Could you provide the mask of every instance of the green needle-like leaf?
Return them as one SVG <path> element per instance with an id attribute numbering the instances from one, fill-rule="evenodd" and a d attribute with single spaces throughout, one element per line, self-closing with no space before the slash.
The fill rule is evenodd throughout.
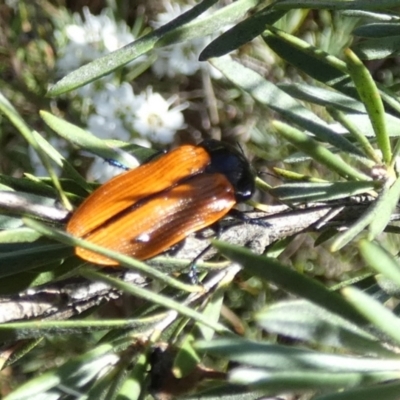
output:
<path id="1" fill-rule="evenodd" d="M 231 259 L 239 263 L 245 268 L 247 272 L 273 283 L 287 291 L 309 300 L 321 307 L 325 308 L 334 313 L 339 315 L 348 320 L 361 325 L 365 322 L 364 318 L 357 312 L 340 296 L 336 293 L 330 291 L 322 285 L 315 281 L 285 266 L 273 259 L 266 257 L 256 255 L 244 248 L 240 248 L 221 242 L 213 241 L 214 245 L 224 254 Z"/>
<path id="2" fill-rule="evenodd" d="M 370 178 L 352 167 L 336 155 L 320 144 L 312 138 L 304 133 L 288 125 L 278 121 L 274 121 L 273 125 L 279 133 L 292 143 L 299 149 L 310 156 L 315 160 L 326 166 L 340 175 L 348 178 L 350 177 L 357 180 L 370 180 Z"/>
<path id="3" fill-rule="evenodd" d="M 383 248 L 376 243 L 365 240 L 361 240 L 359 245 L 361 254 L 371 268 L 372 268 L 378 273 L 380 273 L 390 279 L 400 287 L 400 265 L 395 261 L 394 257 Z"/>
<path id="4" fill-rule="evenodd" d="M 380 303 L 367 294 L 355 287 L 347 287 L 342 290 L 343 295 L 348 301 L 350 303 L 373 324 L 373 327 L 380 330 L 389 337 L 393 339 L 398 344 L 400 344 L 400 319 Z"/>
<path id="5" fill-rule="evenodd" d="M 371 75 L 368 70 L 355 54 L 348 48 L 345 53 L 348 69 L 359 95 L 363 102 L 366 108 L 376 135 L 377 143 L 382 153 L 384 162 L 389 165 L 392 157 L 391 150 L 391 146 L 385 120 L 385 112 L 382 100 L 380 96 L 379 91 Z"/>

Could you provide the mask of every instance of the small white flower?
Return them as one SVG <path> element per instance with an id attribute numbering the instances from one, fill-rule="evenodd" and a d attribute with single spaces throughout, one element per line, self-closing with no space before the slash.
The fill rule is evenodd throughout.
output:
<path id="1" fill-rule="evenodd" d="M 91 42 L 86 34 L 86 32 L 83 26 L 81 26 L 74 24 L 66 25 L 65 32 L 69 41 L 76 45 L 84 45 Z"/>
<path id="2" fill-rule="evenodd" d="M 200 48 L 195 48 L 193 45 L 194 41 L 187 43 L 177 43 L 172 46 L 170 46 L 157 50 L 157 59 L 152 65 L 152 69 L 155 75 L 159 77 L 168 76 L 166 77 L 172 78 L 179 74 L 188 76 L 193 75 L 199 70 L 201 65 L 198 59 L 198 55 L 203 46 Z"/>
<path id="3" fill-rule="evenodd" d="M 133 133 L 133 124 L 136 119 L 136 113 L 138 106 L 144 102 L 135 96 L 131 85 L 125 82 L 121 85 L 117 86 L 111 83 L 106 84 L 102 91 L 95 93 L 92 99 L 93 105 L 97 113 L 88 117 L 88 126 L 90 131 L 97 136 L 103 138 L 112 138 L 124 141 L 130 141 Z"/>
<path id="4" fill-rule="evenodd" d="M 114 51 L 136 40 L 129 30 L 129 28 L 123 21 L 119 21 L 119 25 L 114 24 L 106 26 L 101 30 L 102 38 L 105 48 L 110 52 Z"/>
<path id="5" fill-rule="evenodd" d="M 82 8 L 85 21 L 78 25 L 74 24 L 66 27 L 66 32 L 71 41 L 81 44 L 88 43 L 94 44 L 106 49 L 108 51 L 113 51 L 125 45 L 134 40 L 134 38 L 125 22 L 121 20 L 117 23 L 112 16 L 109 9 L 104 9 L 100 15 L 92 15 L 87 7 Z"/>
<path id="6" fill-rule="evenodd" d="M 93 102 L 97 113 L 100 115 L 111 118 L 131 118 L 137 108 L 138 101 L 134 94 L 132 86 L 129 83 L 125 82 L 118 87 L 112 83 L 108 83 L 98 95 L 94 97 Z"/>
<path id="7" fill-rule="evenodd" d="M 135 40 L 129 29 L 129 28 L 123 20 L 116 22 L 113 17 L 110 9 L 106 9 L 99 15 L 92 15 L 87 7 L 83 7 L 84 21 L 79 14 L 74 14 L 73 18 L 75 23 L 64 26 L 65 34 L 68 40 L 67 44 L 60 50 L 61 55 L 58 60 L 58 67 L 61 73 L 65 74 L 88 62 L 93 60 L 107 53 L 118 49 Z M 55 36 L 57 37 L 60 43 L 62 40 L 62 34 L 55 32 Z"/>
<path id="8" fill-rule="evenodd" d="M 151 88 L 148 88 L 146 92 L 137 97 L 138 103 L 133 124 L 136 131 L 143 137 L 148 139 L 153 142 L 163 144 L 171 143 L 177 130 L 183 129 L 185 127 L 183 114 L 181 110 L 187 107 L 187 104 L 182 104 L 172 108 L 169 108 L 176 99 L 176 95 L 167 100 L 157 93 L 153 93 Z"/>
<path id="9" fill-rule="evenodd" d="M 198 57 L 201 52 L 211 40 L 211 37 L 199 37 L 192 40 L 174 44 L 163 48 L 156 49 L 157 59 L 152 65 L 152 70 L 156 76 L 161 77 L 165 76 L 172 78 L 178 75 L 184 75 L 188 76 L 193 75 L 201 69 L 207 70 L 213 79 L 220 79 L 222 76 L 221 72 L 215 68 L 208 62 L 199 62 Z M 152 23 L 155 28 L 159 28 L 193 7 L 190 5 L 183 5 L 166 3 L 166 12 L 157 15 L 157 20 Z M 207 11 L 198 18 L 203 18 L 208 15 Z"/>
<path id="10" fill-rule="evenodd" d="M 156 49 L 157 59 L 153 64 L 152 67 L 153 72 L 159 77 L 167 76 L 171 78 L 179 74 L 186 75 L 193 75 L 200 69 L 203 63 L 199 62 L 198 57 L 201 51 L 209 41 L 202 37 L 179 43 L 175 43 L 174 45 L 158 49 Z M 169 22 L 193 7 L 190 5 L 168 4 L 166 6 L 166 12 L 157 15 L 157 20 L 151 24 L 156 28 L 162 26 Z"/>
<path id="11" fill-rule="evenodd" d="M 100 138 L 105 139 L 117 139 L 123 141 L 129 141 L 130 137 L 130 134 L 124 126 L 121 120 L 117 118 L 109 118 L 99 115 L 93 114 L 88 117 L 88 129 L 91 133 Z"/>

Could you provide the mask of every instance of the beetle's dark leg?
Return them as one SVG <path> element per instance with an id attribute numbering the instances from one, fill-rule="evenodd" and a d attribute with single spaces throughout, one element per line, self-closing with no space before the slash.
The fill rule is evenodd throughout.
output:
<path id="1" fill-rule="evenodd" d="M 109 159 L 105 159 L 106 162 L 113 166 L 127 171 L 128 170 L 130 170 L 131 169 L 127 167 L 118 161 L 117 160 Z M 147 158 L 142 164 L 145 164 L 162 155 L 167 153 L 167 151 L 165 150 L 161 150 L 156 152 Z"/>
<path id="2" fill-rule="evenodd" d="M 198 276 L 198 272 L 196 264 L 202 257 L 205 254 L 211 249 L 212 245 L 208 245 L 192 260 L 188 266 L 189 268 L 188 276 L 192 284 L 201 284 L 201 282 L 199 282 Z M 207 227 L 206 229 L 211 229 L 215 232 L 215 236 L 217 239 L 219 238 L 223 228 L 219 221 L 218 221 L 213 224 L 212 225 Z M 198 234 L 202 232 L 201 231 L 196 233 Z"/>
<path id="3" fill-rule="evenodd" d="M 127 167 L 118 161 L 117 160 L 109 159 L 105 159 L 106 162 L 112 166 L 122 169 L 126 171 L 130 170 L 131 169 Z"/>
<path id="4" fill-rule="evenodd" d="M 198 272 L 196 264 L 203 255 L 209 251 L 212 246 L 210 245 L 209 245 L 204 249 L 192 260 L 188 266 L 189 268 L 188 276 L 190 280 L 190 282 L 194 285 L 198 285 L 202 283 L 200 282 L 199 281 L 198 276 Z"/>
<path id="5" fill-rule="evenodd" d="M 247 214 L 243 212 L 235 209 L 231 209 L 228 213 L 229 216 L 243 222 L 250 224 L 256 225 L 267 228 L 271 225 L 267 222 L 258 218 L 251 218 L 246 215 Z"/>

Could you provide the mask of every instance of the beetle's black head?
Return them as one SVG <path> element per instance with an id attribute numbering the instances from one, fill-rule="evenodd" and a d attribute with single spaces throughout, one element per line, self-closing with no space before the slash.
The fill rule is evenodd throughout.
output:
<path id="1" fill-rule="evenodd" d="M 213 139 L 202 141 L 199 145 L 206 149 L 210 155 L 211 159 L 210 165 L 206 168 L 206 172 L 213 173 L 219 173 L 224 174 L 235 189 L 235 197 L 238 202 L 249 199 L 254 194 L 254 177 L 250 165 L 242 153 L 232 146 Z"/>

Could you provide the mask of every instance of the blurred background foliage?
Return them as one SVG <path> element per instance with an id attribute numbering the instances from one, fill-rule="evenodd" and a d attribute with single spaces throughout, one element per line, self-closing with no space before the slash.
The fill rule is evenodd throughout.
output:
<path id="1" fill-rule="evenodd" d="M 317 201 L 346 201 L 355 194 L 367 196 L 367 210 L 355 221 L 344 224 L 348 231 L 331 230 L 328 241 L 318 233 L 300 233 L 267 249 L 268 259 L 240 249 L 218 245 L 222 253 L 245 268 L 195 309 L 209 317 L 214 340 L 195 314 L 191 320 L 175 317 L 174 322 L 156 338 L 153 350 L 136 338 L 148 330 L 144 317 L 163 313 L 128 294 L 93 311 L 88 320 L 137 319 L 144 328 L 88 330 L 54 325 L 45 334 L 13 343 L 15 331 L 35 330 L 35 323 L 21 327 L 4 324 L 4 368 L 0 373 L 0 394 L 11 400 L 32 397 L 36 399 L 102 398 L 135 399 L 152 395 L 165 400 L 206 390 L 207 398 L 252 399 L 274 396 L 280 399 L 397 399 L 399 394 L 398 303 L 399 267 L 396 261 L 399 242 L 395 224 L 390 224 L 392 234 L 385 233 L 400 196 L 396 165 L 399 148 L 399 41 L 400 1 L 265 1 L 115 1 L 0 1 L 0 90 L 3 97 L 0 115 L 0 189 L 57 195 L 58 189 L 32 143 L 7 113 L 7 101 L 13 105 L 16 115 L 45 140 L 42 150 L 54 161 L 50 144 L 88 181 L 104 182 L 118 172 L 103 159 L 111 144 L 104 141 L 99 151 L 78 127 L 140 156 L 140 148 L 164 149 L 210 137 L 240 144 L 259 175 L 272 189 L 258 192 L 256 200 L 263 204 L 311 205 Z M 22 224 L 20 216 L 13 227 L 5 212 L 2 241 L 0 271 L 4 295 L 17 295 L 19 290 L 64 278 L 79 260 L 48 259 L 46 273 L 54 264 L 60 272 L 49 278 L 40 267 L 26 286 L 24 280 L 33 258 L 15 273 L 6 272 L 32 240 L 15 239 Z M 82 185 L 70 186 L 71 172 L 63 163 L 52 163 L 67 196 L 76 205 L 85 194 Z M 232 338 L 217 323 L 220 317 L 240 335 Z M 155 286 L 153 290 L 178 300 L 178 292 Z M 202 4 L 205 10 L 194 21 L 189 12 Z M 23 357 L 12 363 L 9 356 L 24 346 Z M 333 184 L 330 192 L 322 190 L 318 184 Z M 78 128 L 64 127 L 59 121 L 67 121 Z M 350 183 L 346 192 L 335 183 Z M 177 304 L 170 307 L 189 317 Z M 175 19 L 187 11 L 186 19 Z M 230 58 L 217 58 L 229 52 Z"/>

